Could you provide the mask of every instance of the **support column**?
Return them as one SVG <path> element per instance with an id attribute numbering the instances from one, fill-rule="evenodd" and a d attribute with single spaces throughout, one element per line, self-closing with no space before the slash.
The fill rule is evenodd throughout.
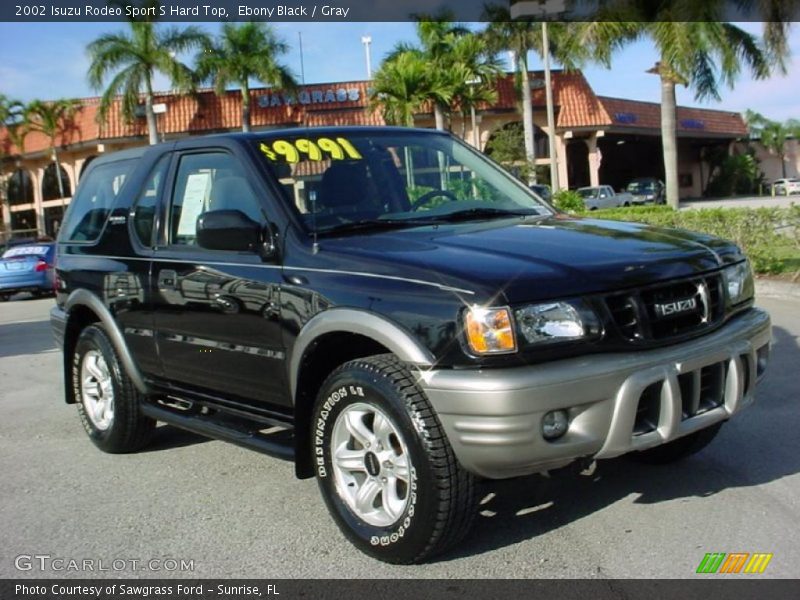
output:
<path id="1" fill-rule="evenodd" d="M 2 199 L 0 203 L 0 218 L 4 226 L 5 231 L 10 231 L 11 228 L 10 223 L 10 212 L 8 204 L 7 190 L 8 176 L 4 174 L 0 180 L 0 188 L 3 188 Z"/>
<path id="2" fill-rule="evenodd" d="M 594 133 L 584 141 L 588 147 L 588 158 L 590 181 L 590 186 L 595 187 L 600 186 L 599 171 L 601 159 L 601 153 L 597 145 L 597 134 Z"/>
<path id="3" fill-rule="evenodd" d="M 36 215 L 36 225 L 39 234 L 45 234 L 45 225 L 43 205 L 42 185 L 46 166 L 37 168 L 34 175 L 32 174 L 34 194 L 34 208 Z"/>
<path id="4" fill-rule="evenodd" d="M 557 158 L 559 185 L 561 189 L 569 189 L 569 180 L 567 166 L 566 140 L 564 139 L 563 134 L 555 134 L 555 147 Z"/>

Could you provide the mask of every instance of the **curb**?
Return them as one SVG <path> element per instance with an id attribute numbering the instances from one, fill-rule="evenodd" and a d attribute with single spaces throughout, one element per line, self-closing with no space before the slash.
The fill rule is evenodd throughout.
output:
<path id="1" fill-rule="evenodd" d="M 787 298 L 792 299 L 800 299 L 800 283 L 794 283 L 785 281 L 757 278 L 755 284 L 756 295 L 763 297 Z"/>

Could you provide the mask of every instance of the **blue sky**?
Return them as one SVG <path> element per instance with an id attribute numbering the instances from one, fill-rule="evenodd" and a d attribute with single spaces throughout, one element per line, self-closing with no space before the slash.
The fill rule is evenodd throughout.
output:
<path id="1" fill-rule="evenodd" d="M 0 93 L 25 101 L 37 98 L 80 97 L 96 95 L 86 82 L 88 62 L 84 46 L 100 34 L 124 29 L 125 23 L 0 23 Z M 302 33 L 306 83 L 313 83 L 364 79 L 366 75 L 365 59 L 361 36 L 372 36 L 372 62 L 375 67 L 396 42 L 415 40 L 412 23 L 275 23 L 275 27 L 292 49 L 284 60 L 300 78 L 300 57 L 298 47 L 298 32 Z M 800 28 L 796 26 L 789 32 L 793 57 L 786 76 L 776 75 L 767 81 L 753 81 L 746 72 L 740 77 L 734 90 L 722 89 L 723 102 L 696 103 L 691 92 L 682 88 L 678 90 L 678 103 L 735 111 L 753 108 L 773 119 L 800 118 L 800 63 Z M 598 94 L 659 102 L 660 92 L 657 77 L 644 72 L 657 61 L 656 52 L 644 41 L 628 47 L 615 55 L 612 70 L 591 66 L 583 68 L 589 83 Z M 219 24 L 202 24 L 211 34 L 219 30 Z M 748 23 L 743 26 L 757 34 L 760 24 Z M 157 79 L 158 89 L 169 89 L 165 79 Z M 532 56 L 531 68 L 540 68 L 538 57 Z"/>

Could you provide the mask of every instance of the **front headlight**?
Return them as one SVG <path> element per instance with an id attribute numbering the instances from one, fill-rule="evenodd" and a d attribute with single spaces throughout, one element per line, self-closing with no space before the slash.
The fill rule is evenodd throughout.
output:
<path id="1" fill-rule="evenodd" d="M 515 317 L 519 325 L 520 332 L 527 342 L 531 344 L 538 344 L 550 342 L 571 341 L 597 337 L 601 334 L 599 321 L 593 311 L 579 303 L 575 304 L 566 302 L 552 302 L 523 307 L 515 311 Z"/>
<path id="2" fill-rule="evenodd" d="M 748 260 L 742 262 L 728 267 L 723 270 L 723 275 L 730 304 L 735 305 L 747 300 L 753 296 L 754 292 L 754 286 L 752 273 Z"/>
<path id="3" fill-rule="evenodd" d="M 473 307 L 466 311 L 464 315 L 466 335 L 470 349 L 476 354 L 482 355 L 491 354 L 501 354 L 515 352 L 517 348 L 510 312 L 508 308 L 493 308 Z"/>

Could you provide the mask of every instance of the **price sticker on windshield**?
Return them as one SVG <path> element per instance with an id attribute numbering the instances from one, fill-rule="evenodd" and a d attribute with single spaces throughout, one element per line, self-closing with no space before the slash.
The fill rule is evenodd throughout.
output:
<path id="1" fill-rule="evenodd" d="M 272 161 L 295 164 L 301 161 L 343 160 L 347 159 L 354 160 L 359 160 L 363 157 L 348 139 L 341 137 L 334 138 L 322 137 L 315 140 L 304 138 L 299 138 L 292 140 L 279 139 L 274 141 L 260 143 L 259 148 L 266 158 Z"/>

